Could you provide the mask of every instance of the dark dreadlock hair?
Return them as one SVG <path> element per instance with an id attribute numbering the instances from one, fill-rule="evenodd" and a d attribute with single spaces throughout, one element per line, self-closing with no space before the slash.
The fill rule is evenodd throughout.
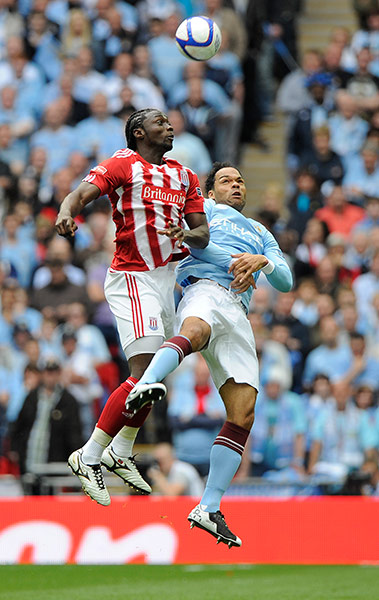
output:
<path id="1" fill-rule="evenodd" d="M 147 117 L 149 113 L 158 110 L 153 108 L 147 108 L 145 109 L 139 110 L 132 113 L 128 119 L 125 126 L 125 135 L 127 143 L 128 148 L 132 150 L 136 150 L 137 145 L 135 136 L 134 135 L 134 131 L 135 129 L 143 127 L 143 123 Z"/>
<path id="2" fill-rule="evenodd" d="M 229 162 L 215 162 L 213 165 L 211 170 L 208 175 L 206 179 L 205 186 L 205 191 L 208 196 L 208 192 L 213 189 L 214 186 L 216 173 L 220 170 L 224 168 L 230 167 L 236 169 L 241 175 L 242 177 L 242 174 L 238 168 L 233 164 Z"/>

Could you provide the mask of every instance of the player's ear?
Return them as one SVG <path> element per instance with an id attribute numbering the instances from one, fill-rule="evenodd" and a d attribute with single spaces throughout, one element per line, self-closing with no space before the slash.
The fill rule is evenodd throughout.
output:
<path id="1" fill-rule="evenodd" d="M 208 198 L 215 199 L 215 195 L 213 190 L 211 188 L 208 192 Z"/>
<path id="2" fill-rule="evenodd" d="M 133 130 L 133 134 L 136 139 L 140 140 L 144 138 L 145 133 L 142 127 L 138 127 Z"/>

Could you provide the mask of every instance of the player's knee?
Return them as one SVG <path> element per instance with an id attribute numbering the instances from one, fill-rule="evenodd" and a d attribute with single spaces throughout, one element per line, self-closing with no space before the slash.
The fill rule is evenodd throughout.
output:
<path id="1" fill-rule="evenodd" d="M 189 318 L 184 321 L 181 329 L 180 334 L 186 337 L 190 340 L 192 346 L 192 350 L 195 352 L 201 350 L 205 346 L 208 341 L 210 334 L 211 330 L 209 325 L 205 322 L 200 319 L 194 318 Z"/>

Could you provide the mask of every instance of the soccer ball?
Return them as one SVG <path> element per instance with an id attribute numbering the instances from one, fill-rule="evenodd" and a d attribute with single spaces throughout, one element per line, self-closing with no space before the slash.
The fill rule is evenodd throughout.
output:
<path id="1" fill-rule="evenodd" d="M 196 16 L 184 20 L 179 26 L 176 32 L 176 43 L 182 54 L 191 59 L 199 61 L 204 61 L 213 57 L 219 49 L 221 44 L 221 33 L 219 28 L 213 20 L 204 16 Z"/>

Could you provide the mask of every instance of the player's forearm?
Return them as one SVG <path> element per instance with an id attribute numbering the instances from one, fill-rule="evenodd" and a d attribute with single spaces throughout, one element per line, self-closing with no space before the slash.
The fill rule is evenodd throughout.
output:
<path id="1" fill-rule="evenodd" d="M 291 271 L 287 264 L 275 264 L 273 270 L 270 274 L 265 273 L 268 280 L 271 285 L 276 289 L 281 292 L 289 292 L 292 288 L 293 284 L 293 280 Z"/>
<path id="2" fill-rule="evenodd" d="M 76 217 L 87 204 L 94 200 L 99 196 L 100 192 L 99 188 L 97 186 L 87 182 L 82 182 L 78 187 L 66 196 L 61 205 L 58 217 L 61 218 Z"/>
<path id="3" fill-rule="evenodd" d="M 85 204 L 82 194 L 77 190 L 75 190 L 67 195 L 63 201 L 61 205 L 59 213 L 59 217 L 76 217 L 81 211 L 84 208 Z"/>
<path id="4" fill-rule="evenodd" d="M 193 229 L 187 230 L 185 231 L 184 240 L 185 243 L 192 248 L 199 249 L 204 249 L 208 245 L 209 239 L 209 231 L 208 224 L 206 223 L 198 226 Z"/>

